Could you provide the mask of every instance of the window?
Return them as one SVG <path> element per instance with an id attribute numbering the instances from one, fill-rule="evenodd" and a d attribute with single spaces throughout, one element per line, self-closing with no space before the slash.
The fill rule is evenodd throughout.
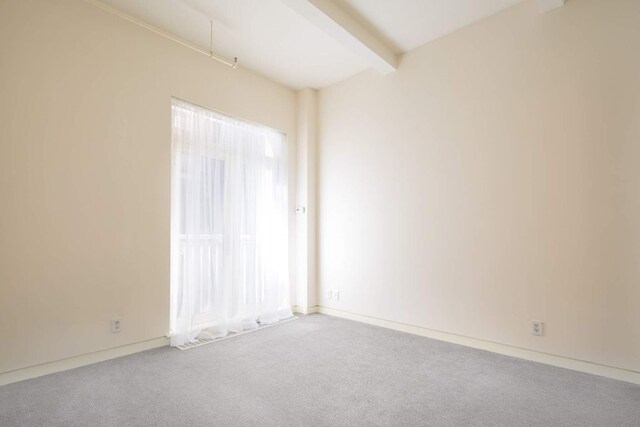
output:
<path id="1" fill-rule="evenodd" d="M 172 345 L 180 345 L 202 336 L 213 337 L 256 327 L 258 323 L 272 323 L 291 315 L 288 278 L 288 247 L 287 166 L 285 137 L 282 133 L 210 111 L 175 99 L 172 104 L 172 198 L 171 315 Z"/>

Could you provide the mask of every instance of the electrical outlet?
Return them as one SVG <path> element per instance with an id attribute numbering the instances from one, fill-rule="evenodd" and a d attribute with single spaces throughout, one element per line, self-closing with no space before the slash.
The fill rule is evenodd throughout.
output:
<path id="1" fill-rule="evenodd" d="M 111 324 L 111 332 L 113 333 L 117 333 L 121 331 L 122 327 L 122 323 L 121 319 L 117 318 L 116 319 L 112 319 Z"/>
<path id="2" fill-rule="evenodd" d="M 339 301 L 340 297 L 340 292 L 338 291 L 334 291 L 333 294 L 333 299 L 337 301 Z"/>
<path id="3" fill-rule="evenodd" d="M 330 301 L 333 297 L 333 293 L 332 290 L 328 290 L 327 295 L 327 297 Z"/>
<path id="4" fill-rule="evenodd" d="M 539 321 L 533 320 L 531 324 L 531 331 L 532 335 L 541 336 L 543 336 L 543 331 L 544 333 L 543 326 L 543 322 Z"/>

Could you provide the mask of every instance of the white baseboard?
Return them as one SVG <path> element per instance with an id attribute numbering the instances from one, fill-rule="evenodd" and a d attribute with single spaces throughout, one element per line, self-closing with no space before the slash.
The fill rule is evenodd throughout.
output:
<path id="1" fill-rule="evenodd" d="M 81 355 L 28 367 L 0 373 L 0 386 L 33 378 L 53 373 L 67 370 L 143 351 L 155 348 L 163 347 L 169 345 L 169 337 L 159 337 L 154 339 Z M 308 314 L 316 313 L 318 306 L 306 307 L 292 306 L 293 313 Z"/>
<path id="2" fill-rule="evenodd" d="M 628 382 L 640 385 L 640 372 L 622 369 L 540 352 L 429 329 L 421 327 L 325 307 L 319 306 L 306 307 L 294 306 L 293 312 L 303 314 L 320 313 L 352 320 L 453 343 L 532 361 L 591 374 Z M 165 337 L 159 337 L 150 340 L 82 355 L 7 372 L 0 373 L 0 386 L 53 373 L 71 369 L 143 351 L 169 345 L 169 339 Z"/>
<path id="3" fill-rule="evenodd" d="M 297 313 L 306 315 L 310 314 L 317 313 L 319 309 L 319 306 L 304 307 L 302 306 L 293 306 L 292 309 L 294 313 Z"/>
<path id="4" fill-rule="evenodd" d="M 462 345 L 514 357 L 577 371 L 632 383 L 640 385 L 640 372 L 623 369 L 565 357 L 483 340 L 434 330 L 421 327 L 368 316 L 326 307 L 318 306 L 317 312 L 324 314 L 348 319 L 404 332 Z"/>
<path id="5" fill-rule="evenodd" d="M 111 359 L 143 351 L 169 345 L 169 338 L 165 337 L 160 337 L 140 342 L 131 344 L 77 356 L 11 371 L 0 373 L 0 386 L 53 373 L 67 370 Z"/>

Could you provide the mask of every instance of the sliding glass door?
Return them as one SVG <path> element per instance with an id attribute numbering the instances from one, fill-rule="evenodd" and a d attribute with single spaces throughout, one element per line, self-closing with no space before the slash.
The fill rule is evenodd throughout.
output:
<path id="1" fill-rule="evenodd" d="M 285 136 L 278 131 L 248 123 L 178 100 L 173 100 L 172 105 L 171 318 L 171 345 L 181 345 L 201 337 L 212 338 L 274 322 L 291 316 L 288 279 L 287 166 Z"/>

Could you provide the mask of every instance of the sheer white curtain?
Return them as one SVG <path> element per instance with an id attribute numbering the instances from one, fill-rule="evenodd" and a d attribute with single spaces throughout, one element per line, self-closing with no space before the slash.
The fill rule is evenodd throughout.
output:
<path id="1" fill-rule="evenodd" d="M 288 279 L 287 168 L 285 136 L 275 130 L 251 124 L 174 99 L 172 103 L 171 320 L 171 345 L 180 345 L 200 337 L 210 338 L 257 327 L 258 323 L 269 324 L 291 316 Z"/>

